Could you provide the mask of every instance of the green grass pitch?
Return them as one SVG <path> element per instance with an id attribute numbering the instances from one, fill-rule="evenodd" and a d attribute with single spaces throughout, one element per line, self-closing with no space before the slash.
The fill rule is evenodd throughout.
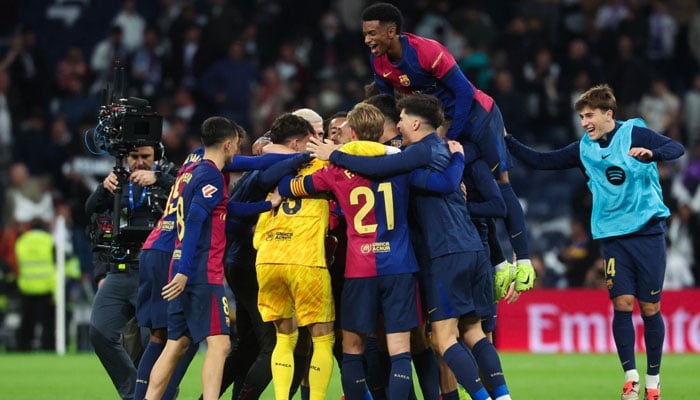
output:
<path id="1" fill-rule="evenodd" d="M 513 398 L 517 400 L 544 399 L 618 399 L 623 377 L 616 355 L 546 354 L 504 353 L 501 357 L 505 373 Z M 97 357 L 91 353 L 69 354 L 63 357 L 50 354 L 34 354 L 0 353 L 0 398 L 18 400 L 46 400 L 118 399 L 117 394 Z M 695 385 L 700 367 L 700 355 L 674 355 L 668 354 L 663 357 L 662 372 L 662 398 L 673 400 L 696 399 L 700 396 L 700 389 Z M 197 399 L 200 392 L 200 371 L 203 355 L 200 351 L 194 360 L 181 386 L 180 399 Z M 341 395 L 341 384 L 336 366 L 327 399 L 338 400 Z M 262 398 L 273 399 L 270 386 Z M 230 399 L 230 390 L 221 398 Z M 639 364 L 640 373 L 644 373 L 643 364 Z M 644 359 L 641 354 L 637 357 L 639 363 Z"/>

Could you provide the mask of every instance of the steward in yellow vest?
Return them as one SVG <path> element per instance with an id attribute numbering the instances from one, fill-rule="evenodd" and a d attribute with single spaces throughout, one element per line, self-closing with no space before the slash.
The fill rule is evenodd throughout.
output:
<path id="1" fill-rule="evenodd" d="M 52 235 L 45 230 L 45 224 L 41 221 L 32 221 L 30 229 L 18 237 L 15 246 L 18 264 L 18 277 L 17 281 L 21 300 L 21 323 L 17 338 L 18 350 L 23 351 L 28 351 L 33 349 L 35 327 L 37 324 L 41 325 L 41 331 L 40 350 L 52 350 L 55 346 L 55 323 L 54 296 L 56 281 L 56 274 L 54 258 L 54 241 Z"/>
<path id="2" fill-rule="evenodd" d="M 18 263 L 18 286 L 22 294 L 29 295 L 40 295 L 54 292 L 56 283 L 56 270 L 54 260 L 54 243 L 52 235 L 44 230 L 40 229 L 32 228 L 18 237 L 15 247 Z"/>

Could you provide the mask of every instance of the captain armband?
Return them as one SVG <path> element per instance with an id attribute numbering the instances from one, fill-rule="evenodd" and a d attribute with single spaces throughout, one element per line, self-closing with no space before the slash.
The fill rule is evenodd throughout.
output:
<path id="1" fill-rule="evenodd" d="M 297 176 L 292 179 L 290 183 L 290 187 L 292 194 L 296 197 L 302 197 L 310 195 L 306 192 L 306 191 L 304 187 L 304 176 Z"/>

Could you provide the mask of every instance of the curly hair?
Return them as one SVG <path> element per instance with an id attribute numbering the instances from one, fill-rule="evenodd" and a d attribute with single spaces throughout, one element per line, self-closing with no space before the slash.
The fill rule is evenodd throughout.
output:
<path id="1" fill-rule="evenodd" d="M 396 26 L 396 33 L 400 34 L 402 29 L 403 19 L 401 12 L 396 6 L 388 3 L 376 3 L 365 8 L 362 13 L 362 21 L 378 21 L 382 24 L 391 23 Z"/>

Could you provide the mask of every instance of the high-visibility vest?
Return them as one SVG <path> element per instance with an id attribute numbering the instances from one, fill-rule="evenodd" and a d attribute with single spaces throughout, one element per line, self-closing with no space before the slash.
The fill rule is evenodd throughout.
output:
<path id="1" fill-rule="evenodd" d="M 51 234 L 41 230 L 30 230 L 19 236 L 15 246 L 18 263 L 18 277 L 17 282 L 21 293 L 27 295 L 36 295 L 54 293 L 56 282 L 56 272 L 53 253 L 54 242 Z"/>

